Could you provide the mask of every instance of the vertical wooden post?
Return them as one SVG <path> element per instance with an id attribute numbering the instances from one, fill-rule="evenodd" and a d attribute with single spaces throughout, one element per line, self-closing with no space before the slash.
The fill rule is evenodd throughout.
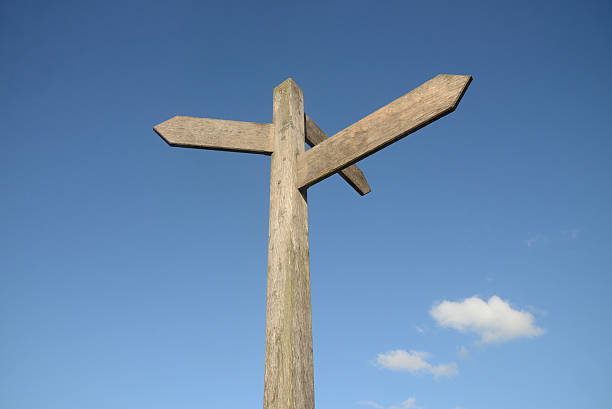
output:
<path id="1" fill-rule="evenodd" d="M 274 89 L 273 118 L 273 152 L 271 158 L 269 240 L 267 292 L 264 409 L 314 409 L 314 388 L 309 263 L 306 189 L 299 190 L 297 186 L 297 156 L 305 151 L 305 129 L 303 99 L 302 91 L 293 80 L 288 79 Z"/>

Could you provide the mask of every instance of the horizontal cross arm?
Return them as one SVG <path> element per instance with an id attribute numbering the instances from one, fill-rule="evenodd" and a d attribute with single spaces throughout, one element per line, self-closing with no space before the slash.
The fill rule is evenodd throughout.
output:
<path id="1" fill-rule="evenodd" d="M 339 175 L 362 196 L 370 192 L 371 190 L 369 185 L 362 171 L 355 165 L 351 165 L 338 171 Z M 328 137 L 308 115 L 305 115 L 305 119 L 306 141 L 310 147 L 312 147 L 328 139 Z"/>
<path id="2" fill-rule="evenodd" d="M 272 128 L 271 124 L 234 121 L 226 120 L 180 116 L 176 116 L 152 128 L 155 132 L 165 140 L 170 146 L 239 152 L 256 153 L 270 155 L 272 151 L 272 143 L 271 136 Z"/>
<path id="3" fill-rule="evenodd" d="M 454 111 L 471 81 L 472 77 L 467 75 L 444 75 L 440 74 L 420 86 L 303 153 L 298 156 L 298 188 L 309 187 L 338 171 L 370 155 L 413 132 Z"/>

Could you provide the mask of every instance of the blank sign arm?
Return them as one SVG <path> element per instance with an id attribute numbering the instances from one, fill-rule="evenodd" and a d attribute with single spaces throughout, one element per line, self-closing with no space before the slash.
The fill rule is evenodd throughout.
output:
<path id="1" fill-rule="evenodd" d="M 362 196 L 370 192 L 371 190 L 369 185 L 362 171 L 355 165 L 351 165 L 338 171 L 339 175 Z M 328 137 L 308 115 L 305 115 L 305 128 L 306 132 L 305 136 L 307 144 L 312 147 L 328 139 Z"/>
<path id="2" fill-rule="evenodd" d="M 470 75 L 446 75 L 440 74 L 408 93 L 303 153 L 298 156 L 298 187 L 309 187 L 338 171 L 364 158 L 432 122 L 454 111 L 472 79 Z"/>
<path id="3" fill-rule="evenodd" d="M 256 153 L 270 155 L 272 151 L 271 135 L 272 129 L 272 124 L 244 122 L 226 120 L 180 116 L 176 116 L 152 128 L 155 132 L 165 140 L 170 146 L 239 152 Z"/>

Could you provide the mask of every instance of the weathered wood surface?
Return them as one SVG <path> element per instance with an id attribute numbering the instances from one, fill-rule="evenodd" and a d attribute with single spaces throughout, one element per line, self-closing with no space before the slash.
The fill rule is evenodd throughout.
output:
<path id="1" fill-rule="evenodd" d="M 165 140 L 170 146 L 241 152 L 256 153 L 270 155 L 272 151 L 272 143 L 271 139 L 272 125 L 270 124 L 234 121 L 226 120 L 180 116 L 176 116 L 154 127 L 155 132 Z"/>
<path id="2" fill-rule="evenodd" d="M 355 165 L 351 165 L 338 171 L 339 175 L 361 195 L 363 196 L 371 191 L 370 187 L 362 171 Z M 306 142 L 312 147 L 323 142 L 329 138 L 308 115 L 305 115 Z"/>
<path id="3" fill-rule="evenodd" d="M 308 225 L 306 189 L 297 190 L 297 155 L 305 150 L 305 127 L 302 90 L 289 78 L 274 89 L 273 109 L 273 146 L 271 160 L 269 238 L 267 293 L 265 370 L 264 385 L 264 409 L 314 409 L 314 387 L 308 237 Z"/>
<path id="4" fill-rule="evenodd" d="M 329 139 L 304 112 L 302 91 L 290 78 L 274 89 L 273 124 L 264 124 L 177 116 L 154 127 L 155 131 L 171 146 L 258 153 L 271 155 L 270 205 L 264 393 L 264 409 L 314 409 L 314 389 L 307 205 L 306 188 L 337 172 L 362 195 L 370 190 L 362 173 L 354 163 L 447 114 L 455 109 L 471 80 L 470 76 L 440 75 L 333 136 Z M 313 147 L 305 152 L 305 140 Z"/>
<path id="5" fill-rule="evenodd" d="M 338 171 L 368 156 L 428 124 L 454 111 L 471 80 L 471 76 L 461 75 L 446 75 L 440 74 L 422 85 L 310 149 L 298 156 L 298 187 L 302 188 L 311 186 Z"/>

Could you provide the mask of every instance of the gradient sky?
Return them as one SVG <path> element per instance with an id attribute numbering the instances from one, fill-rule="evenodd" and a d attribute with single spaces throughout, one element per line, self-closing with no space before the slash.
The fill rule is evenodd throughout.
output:
<path id="1" fill-rule="evenodd" d="M 359 163 L 373 190 L 362 198 L 336 175 L 309 189 L 309 213 L 316 407 L 340 409 L 421 409 L 611 408 L 612 280 L 612 133 L 612 5 L 610 1 L 316 2 L 57 1 L 43 2 L 5 0 L 0 5 L 0 117 L 2 123 L 0 229 L 0 407 L 4 409 L 141 409 L 262 408 L 263 392 L 269 177 L 268 156 L 169 148 L 151 127 L 177 114 L 257 122 L 272 122 L 272 88 L 291 76 L 304 91 L 306 111 L 329 136 L 440 73 L 473 75 L 473 81 L 457 111 Z"/>

